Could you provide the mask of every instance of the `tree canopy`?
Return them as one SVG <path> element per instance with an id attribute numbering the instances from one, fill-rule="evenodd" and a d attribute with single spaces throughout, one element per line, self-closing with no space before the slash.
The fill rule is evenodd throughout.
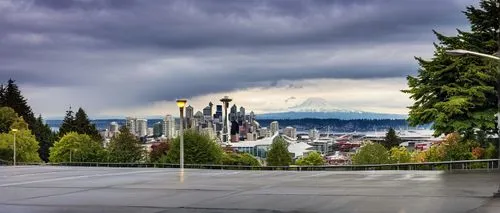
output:
<path id="1" fill-rule="evenodd" d="M 288 150 L 288 143 L 281 137 L 276 137 L 273 141 L 267 154 L 267 159 L 266 157 L 267 165 L 270 166 L 288 166 L 292 163 L 292 158 Z"/>
<path id="2" fill-rule="evenodd" d="M 80 134 L 87 134 L 92 138 L 97 141 L 102 141 L 102 138 L 99 133 L 95 125 L 91 123 L 85 111 L 80 107 L 76 113 L 73 112 L 71 106 L 67 111 L 62 123 L 59 129 L 59 137 L 61 137 L 67 133 L 72 132 L 76 132 Z"/>
<path id="3" fill-rule="evenodd" d="M 170 143 L 168 142 L 160 142 L 162 143 L 154 144 L 151 146 L 151 150 L 149 154 L 149 161 L 152 162 L 156 162 L 162 158 L 160 157 L 166 156 L 170 147 Z"/>
<path id="4" fill-rule="evenodd" d="M 19 116 L 18 115 L 12 108 L 8 107 L 0 107 L 0 133 L 6 133 L 10 131 L 11 129 L 12 124 L 17 120 Z"/>
<path id="5" fill-rule="evenodd" d="M 400 145 L 401 141 L 399 137 L 397 135 L 394 129 L 392 128 L 390 128 L 386 134 L 384 141 L 382 143 L 387 149 L 391 149 L 393 147 L 397 147 Z"/>
<path id="6" fill-rule="evenodd" d="M 308 154 L 308 155 L 304 157 L 299 158 L 296 162 L 297 165 L 304 166 L 316 166 L 323 165 L 325 164 L 325 160 L 321 155 L 319 152 L 314 151 L 309 153 Z"/>
<path id="7" fill-rule="evenodd" d="M 184 162 L 187 164 L 219 164 L 222 162 L 223 152 L 221 147 L 211 138 L 209 136 L 190 129 L 189 129 L 184 132 Z M 173 140 L 170 149 L 164 161 L 170 163 L 180 163 L 180 138 L 178 137 Z"/>
<path id="8" fill-rule="evenodd" d="M 0 107 L 8 107 L 12 109 L 19 116 L 24 120 L 27 126 L 31 131 L 35 137 L 39 144 L 40 149 L 38 150 L 39 156 L 42 160 L 47 161 L 48 159 L 49 148 L 53 143 L 55 139 L 51 130 L 49 126 L 43 123 L 41 116 L 37 119 L 35 117 L 30 106 L 28 104 L 26 99 L 22 96 L 21 92 L 16 84 L 14 80 L 10 79 L 7 84 L 7 86 L 0 85 Z M 0 122 L 0 132 L 5 132 L 5 127 L 10 126 L 10 124 L 5 124 L 2 122 Z M 11 112 L 4 111 L 4 113 L 11 113 L 7 116 L 12 116 L 11 110 L 7 110 Z M 23 122 L 17 122 L 16 126 L 17 124 L 23 124 Z"/>
<path id="9" fill-rule="evenodd" d="M 59 141 L 55 142 L 54 146 L 50 148 L 50 161 L 55 163 L 60 162 L 100 162 L 105 161 L 105 157 L 106 158 L 104 149 L 100 143 L 94 140 L 90 136 L 83 134 L 79 134 L 75 132 L 70 132 L 63 136 Z"/>
<path id="10" fill-rule="evenodd" d="M 108 147 L 109 157 L 109 161 L 111 162 L 124 163 L 128 163 L 137 162 L 143 159 L 143 150 L 139 140 L 131 133 L 125 125 L 120 128 L 120 133 L 112 138 L 110 142 Z"/>
<path id="11" fill-rule="evenodd" d="M 369 143 L 366 143 L 356 152 L 352 158 L 353 164 L 357 164 L 359 165 L 366 164 L 384 164 L 389 163 L 389 153 L 387 149 L 382 145 L 377 143 L 367 142 Z"/>
<path id="12" fill-rule="evenodd" d="M 259 161 L 253 156 L 247 153 L 224 153 L 222 160 L 222 164 L 225 165 L 234 165 L 253 166 L 259 166 L 261 165 Z"/>
<path id="13" fill-rule="evenodd" d="M 8 133 L 4 133 L 0 134 L 0 149 L 4 150 L 3 152 L 13 153 L 14 136 L 16 141 L 16 160 L 19 162 L 39 162 L 40 160 L 38 153 L 38 143 L 35 138 L 31 133 L 30 129 L 20 129 L 16 132 L 11 131 Z M 3 160 L 13 160 L 11 158 Z M 5 150 L 10 149 L 10 152 Z"/>
<path id="14" fill-rule="evenodd" d="M 495 114 L 497 110 L 497 97 L 499 88 L 497 82 L 496 63 L 476 56 L 465 56 L 459 57 L 447 55 L 445 50 L 458 49 L 463 49 L 490 54 L 495 53 L 499 48 L 500 37 L 499 33 L 500 21 L 500 9 L 495 0 L 481 0 L 479 7 L 469 6 L 464 12 L 471 26 L 471 32 L 459 31 L 457 36 L 446 36 L 434 31 L 439 42 L 434 45 L 435 49 L 433 58 L 429 60 L 417 57 L 420 68 L 417 76 L 407 76 L 409 89 L 402 91 L 410 94 L 410 98 L 414 100 L 414 104 L 409 107 L 409 124 L 418 125 L 432 123 L 436 135 L 458 132 L 468 138 L 473 136 L 476 129 L 489 132 L 495 131 Z"/>

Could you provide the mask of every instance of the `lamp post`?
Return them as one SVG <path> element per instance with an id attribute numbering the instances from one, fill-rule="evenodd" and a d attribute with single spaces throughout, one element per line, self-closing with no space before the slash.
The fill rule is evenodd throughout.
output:
<path id="1" fill-rule="evenodd" d="M 14 135 L 13 146 L 13 165 L 16 166 L 16 134 L 18 130 L 19 129 L 12 129 L 13 135 Z"/>
<path id="2" fill-rule="evenodd" d="M 181 177 L 181 181 L 183 180 L 184 162 L 184 144 L 183 131 L 184 121 L 183 123 L 184 117 L 184 108 L 187 102 L 187 100 L 185 99 L 179 99 L 176 101 L 178 108 L 179 106 L 180 114 L 180 129 L 179 133 L 180 145 L 180 165 Z"/>
<path id="3" fill-rule="evenodd" d="M 498 50 L 496 54 L 494 55 L 485 54 L 467 50 L 459 49 L 446 51 L 447 55 L 459 56 L 468 55 L 472 55 L 489 59 L 494 60 L 497 64 L 497 135 L 499 144 L 498 149 L 498 166 L 500 169 L 500 39 L 499 37 L 498 46 Z"/>

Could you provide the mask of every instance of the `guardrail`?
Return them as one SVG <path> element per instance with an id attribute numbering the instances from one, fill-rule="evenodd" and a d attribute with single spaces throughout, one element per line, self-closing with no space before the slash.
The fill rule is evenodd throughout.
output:
<path id="1" fill-rule="evenodd" d="M 479 160 L 472 160 L 452 161 L 434 162 L 412 163 L 388 164 L 353 165 L 336 165 L 314 166 L 255 166 L 233 165 L 200 164 L 185 164 L 184 168 L 201 169 L 241 170 L 277 170 L 300 171 L 347 171 L 370 170 L 445 170 L 449 171 L 458 170 L 475 170 L 479 169 L 484 170 L 499 170 L 499 159 L 483 159 Z M 96 167 L 134 167 L 157 168 L 180 168 L 179 164 L 151 163 L 119 163 L 97 162 L 73 162 L 51 163 L 38 163 L 18 162 L 17 165 L 38 165 L 61 166 L 73 166 Z M 12 162 L 9 162 L 0 160 L 0 165 L 12 165 Z"/>
<path id="2" fill-rule="evenodd" d="M 237 170 L 274 170 L 297 171 L 352 171 L 375 170 L 443 170 L 447 171 L 460 170 L 499 170 L 498 164 L 500 160 L 496 159 L 482 159 L 480 160 L 471 160 L 453 161 L 435 162 L 413 163 L 387 164 L 357 165 L 338 165 L 316 166 L 255 166 L 233 165 L 193 164 L 185 164 L 184 168 L 199 169 Z M 28 163 L 18 162 L 17 165 L 38 165 L 61 166 L 73 166 L 96 167 L 131 167 L 154 168 L 179 168 L 179 164 L 149 163 L 118 163 L 96 162 L 74 162 L 52 163 L 45 164 L 39 163 Z"/>

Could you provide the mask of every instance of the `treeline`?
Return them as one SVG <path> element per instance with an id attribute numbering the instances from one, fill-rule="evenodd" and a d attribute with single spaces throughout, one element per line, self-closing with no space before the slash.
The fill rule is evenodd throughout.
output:
<path id="1" fill-rule="evenodd" d="M 34 113 L 19 89 L 14 80 L 9 80 L 6 85 L 0 84 L 0 160 L 13 161 L 14 157 L 14 137 L 16 141 L 16 158 L 17 162 L 86 162 L 142 163 L 147 162 L 179 163 L 180 142 L 178 138 L 153 145 L 149 151 L 126 126 L 122 126 L 107 144 L 100 135 L 95 125 L 91 123 L 85 111 L 81 108 L 74 112 L 69 108 L 61 125 L 58 132 L 52 132 L 49 126 L 45 124 L 41 115 L 35 118 Z M 195 131 L 188 130 L 184 133 L 185 157 L 185 164 L 216 164 L 257 166 L 262 164 L 254 157 L 245 153 L 238 153 L 231 150 L 223 149 L 213 138 Z"/>
<path id="2" fill-rule="evenodd" d="M 278 120 L 280 127 L 293 126 L 297 127 L 301 127 L 305 129 L 310 129 L 314 128 L 321 129 L 326 129 L 327 125 L 330 127 L 330 131 L 344 132 L 361 131 L 373 131 L 378 129 L 401 128 L 407 128 L 408 124 L 406 120 L 402 119 L 383 119 L 379 120 L 361 119 L 352 120 L 330 119 L 319 119 L 308 118 L 304 119 L 288 119 Z M 276 120 L 266 119 L 259 119 L 258 121 L 261 126 L 269 126 L 271 122 Z"/>

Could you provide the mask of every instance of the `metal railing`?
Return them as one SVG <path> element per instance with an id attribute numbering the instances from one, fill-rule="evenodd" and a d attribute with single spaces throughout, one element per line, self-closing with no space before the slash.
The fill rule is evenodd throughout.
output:
<path id="1" fill-rule="evenodd" d="M 499 159 L 482 159 L 480 160 L 472 160 L 452 161 L 434 162 L 412 163 L 388 164 L 355 165 L 336 165 L 314 166 L 255 166 L 233 165 L 198 164 L 185 164 L 185 168 L 198 169 L 238 170 L 273 170 L 296 171 L 353 171 L 376 170 L 438 170 L 451 171 L 458 170 L 462 171 L 469 170 L 476 170 L 499 171 L 498 163 Z M 119 163 L 97 162 L 74 162 L 52 163 L 28 163 L 18 162 L 18 165 L 37 165 L 60 166 L 72 166 L 95 167 L 114 167 L 167 168 L 179 168 L 179 164 L 151 163 Z M 10 162 L 3 165 L 11 164 Z M 0 166 L 2 163 L 0 160 Z"/>

